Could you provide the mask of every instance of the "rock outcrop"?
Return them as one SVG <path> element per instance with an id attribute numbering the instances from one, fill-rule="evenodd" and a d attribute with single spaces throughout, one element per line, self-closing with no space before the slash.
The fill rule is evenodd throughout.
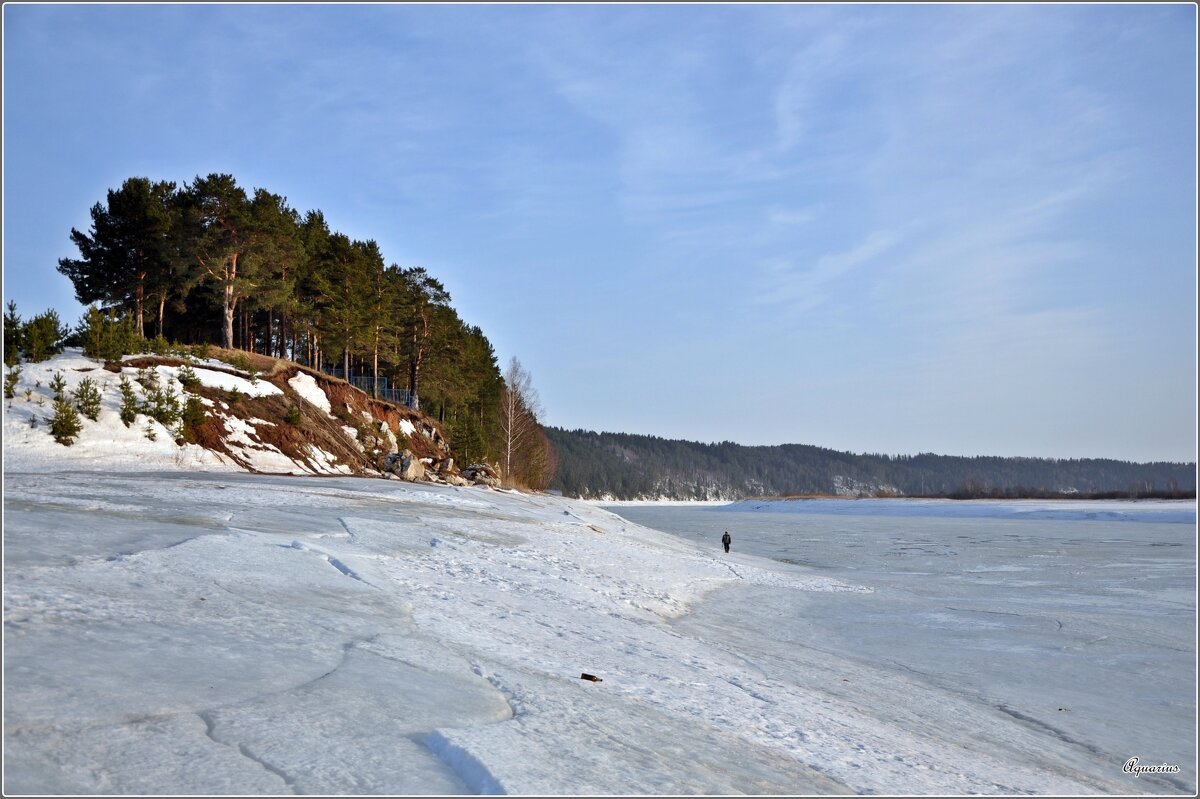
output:
<path id="1" fill-rule="evenodd" d="M 109 372 L 157 369 L 183 402 L 189 396 L 197 396 L 204 407 L 204 420 L 195 424 L 190 441 L 216 453 L 221 459 L 251 471 L 277 473 L 348 474 L 460 485 L 500 485 L 491 469 L 478 480 L 460 475 L 437 421 L 415 410 L 379 400 L 342 380 L 291 362 L 248 353 L 222 351 L 215 357 L 200 362 L 187 356 L 140 355 L 104 365 Z M 177 376 L 186 365 L 201 378 L 181 383 Z"/>
<path id="2" fill-rule="evenodd" d="M 484 485 L 493 488 L 500 488 L 502 484 L 499 475 L 499 468 L 485 463 L 477 463 L 469 466 L 461 470 L 461 477 L 477 485 Z"/>

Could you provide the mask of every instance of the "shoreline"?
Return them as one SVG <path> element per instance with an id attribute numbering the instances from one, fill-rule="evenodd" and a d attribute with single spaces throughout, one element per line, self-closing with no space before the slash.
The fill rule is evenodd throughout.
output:
<path id="1" fill-rule="evenodd" d="M 791 503 L 830 502 L 901 503 L 944 503 L 968 505 L 975 503 L 1006 503 L 1033 502 L 1064 503 L 1074 502 L 1085 503 L 1185 503 L 1196 505 L 1197 497 L 1098 497 L 1069 495 L 1046 497 L 979 497 L 967 498 L 915 496 L 869 497 L 826 495 L 805 495 L 793 497 L 751 497 L 723 500 L 679 500 L 666 498 L 627 500 L 565 497 L 562 498 L 590 505 L 618 507 L 635 506 L 677 506 L 690 507 L 723 506 L 744 503 Z"/>

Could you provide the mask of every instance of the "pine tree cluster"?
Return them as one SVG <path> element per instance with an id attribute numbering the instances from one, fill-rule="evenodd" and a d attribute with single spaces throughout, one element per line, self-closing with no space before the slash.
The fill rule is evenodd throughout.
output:
<path id="1" fill-rule="evenodd" d="M 346 377 L 368 378 L 367 391 L 403 389 L 408 402 L 436 418 L 460 461 L 493 460 L 501 445 L 499 409 L 503 381 L 492 346 L 481 330 L 460 319 L 443 284 L 423 268 L 388 264 L 375 240 L 356 240 L 331 228 L 321 210 L 299 213 L 280 195 L 261 188 L 246 192 L 230 174 L 211 174 L 184 184 L 132 177 L 91 208 L 91 228 L 69 232 L 80 257 L 60 259 L 59 269 L 74 285 L 79 302 L 109 310 L 90 309 L 78 333 L 88 354 L 111 361 L 139 346 L 164 355 L 179 348 L 170 341 L 216 345 L 285 358 Z"/>

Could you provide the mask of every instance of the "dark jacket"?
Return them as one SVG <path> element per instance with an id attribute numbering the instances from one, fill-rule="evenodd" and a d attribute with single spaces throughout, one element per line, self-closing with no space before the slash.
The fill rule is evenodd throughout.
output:
<path id="1" fill-rule="evenodd" d="M 731 543 L 731 538 L 728 532 L 723 535 L 721 540 L 723 544 L 727 544 Z"/>

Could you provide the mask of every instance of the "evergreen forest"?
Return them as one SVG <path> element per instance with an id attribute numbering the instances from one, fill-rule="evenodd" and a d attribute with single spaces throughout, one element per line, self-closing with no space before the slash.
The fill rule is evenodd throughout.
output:
<path id="1" fill-rule="evenodd" d="M 513 462 L 503 417 L 506 386 L 492 346 L 482 331 L 459 317 L 443 284 L 423 267 L 388 264 L 375 240 L 357 240 L 332 229 L 320 209 L 300 213 L 282 196 L 261 188 L 247 191 L 229 174 L 211 174 L 183 184 L 133 176 L 90 208 L 90 230 L 69 232 L 79 257 L 59 259 L 58 270 L 72 281 L 78 301 L 90 308 L 80 328 L 95 328 L 99 316 L 128 325 L 134 338 L 191 345 L 209 344 L 287 359 L 349 379 L 369 393 L 422 410 L 438 421 L 460 462 L 497 459 L 504 451 Z M 539 489 L 545 485 L 549 446 L 538 425 L 514 464 L 533 471 L 515 482 Z M 5 335 L 27 333 L 25 344 L 41 340 L 32 321 L 21 326 L 11 307 Z M 533 413 L 517 402 L 518 412 Z"/>
<path id="2" fill-rule="evenodd" d="M 1040 498 L 1053 497 L 1106 498 L 1129 497 L 1195 498 L 1197 465 L 1180 463 L 1135 463 L 1103 459 L 1064 459 L 914 455 L 855 454 L 806 445 L 744 446 L 731 442 L 703 443 L 640 435 L 549 428 L 545 429 L 560 461 L 550 487 L 573 497 L 618 499 L 733 500 L 745 498 L 826 495 L 865 497 L 912 496 L 958 498 Z"/>

